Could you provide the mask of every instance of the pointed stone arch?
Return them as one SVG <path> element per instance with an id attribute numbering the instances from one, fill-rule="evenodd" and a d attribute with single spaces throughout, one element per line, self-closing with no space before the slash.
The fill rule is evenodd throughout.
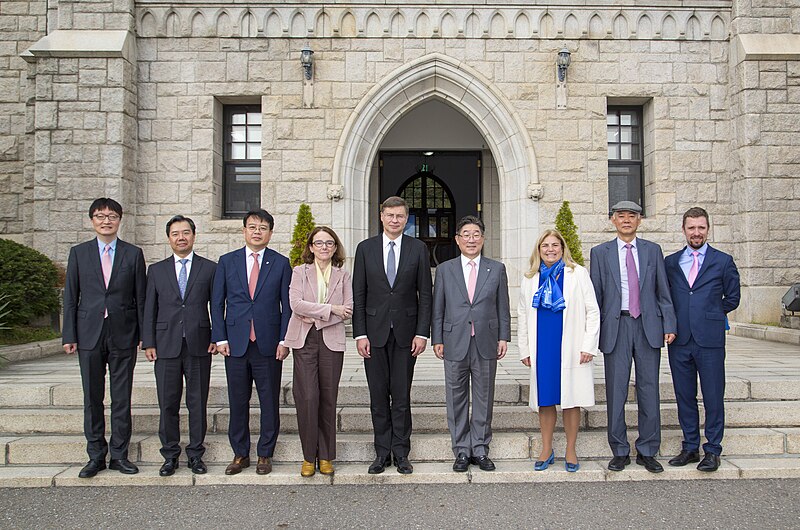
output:
<path id="1" fill-rule="evenodd" d="M 514 284 L 526 269 L 532 243 L 538 234 L 538 204 L 535 200 L 541 193 L 534 150 L 525 125 L 508 100 L 490 81 L 469 66 L 442 54 L 435 53 L 424 56 L 393 71 L 367 93 L 352 112 L 343 130 L 334 159 L 329 195 L 332 199 L 332 221 L 349 252 L 353 251 L 357 243 L 368 236 L 369 218 L 376 206 L 369 203 L 371 168 L 383 139 L 394 124 L 412 109 L 424 102 L 438 98 L 467 117 L 483 135 L 495 161 L 499 180 L 501 225 L 487 228 L 501 231 L 501 255 L 509 270 L 509 277 Z"/>

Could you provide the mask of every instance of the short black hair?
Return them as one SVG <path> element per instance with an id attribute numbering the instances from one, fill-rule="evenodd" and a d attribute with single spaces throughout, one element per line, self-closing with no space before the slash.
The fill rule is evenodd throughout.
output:
<path id="1" fill-rule="evenodd" d="M 123 210 L 121 205 L 113 199 L 104 197 L 95 199 L 91 204 L 89 208 L 89 218 L 92 218 L 95 213 L 100 210 L 108 209 L 117 214 L 121 219 L 123 215 Z"/>
<path id="2" fill-rule="evenodd" d="M 463 227 L 469 224 L 474 224 L 478 226 L 482 234 L 485 232 L 485 227 L 483 221 L 479 218 L 472 215 L 468 215 L 461 218 L 458 222 L 456 226 L 456 234 L 460 233 Z"/>
<path id="3" fill-rule="evenodd" d="M 166 233 L 169 237 L 171 225 L 177 222 L 187 222 L 189 225 L 193 234 L 196 234 L 196 227 L 194 222 L 191 218 L 180 215 L 174 215 L 166 224 Z"/>
<path id="4" fill-rule="evenodd" d="M 244 215 L 243 220 L 243 226 L 247 227 L 247 222 L 250 217 L 255 217 L 264 222 L 268 223 L 270 230 L 274 230 L 274 218 L 270 213 L 263 209 L 257 209 L 249 211 Z"/>

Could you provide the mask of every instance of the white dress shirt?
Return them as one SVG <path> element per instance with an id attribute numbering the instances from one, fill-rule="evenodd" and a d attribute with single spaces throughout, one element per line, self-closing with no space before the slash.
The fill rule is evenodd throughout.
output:
<path id="1" fill-rule="evenodd" d="M 384 271 L 387 272 L 388 258 L 390 246 L 390 242 L 394 241 L 395 245 L 394 249 L 395 253 L 395 271 L 399 273 L 399 264 L 400 252 L 402 240 L 402 234 L 394 240 L 390 239 L 384 231 L 382 236 L 383 240 L 383 257 Z"/>
<path id="2" fill-rule="evenodd" d="M 618 255 L 618 259 L 620 268 L 621 288 L 621 310 L 625 311 L 629 310 L 629 292 L 626 260 L 627 254 L 627 250 L 624 245 L 628 244 L 617 237 Z M 632 247 L 632 252 L 637 271 L 637 278 L 639 275 L 638 242 L 636 237 L 630 243 Z"/>
<path id="3" fill-rule="evenodd" d="M 181 259 L 187 259 L 186 265 L 187 277 L 187 282 L 190 275 L 194 254 L 192 250 L 185 258 L 181 258 L 179 255 L 173 254 L 175 268 L 176 278 L 180 278 L 180 272 L 182 268 L 182 264 L 180 262 Z"/>

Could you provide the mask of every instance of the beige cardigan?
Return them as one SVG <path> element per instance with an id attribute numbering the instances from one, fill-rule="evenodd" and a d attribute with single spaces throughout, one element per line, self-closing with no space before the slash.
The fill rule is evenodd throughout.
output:
<path id="1" fill-rule="evenodd" d="M 593 362 L 580 364 L 580 355 L 582 351 L 596 356 L 599 352 L 600 314 L 593 287 L 587 270 L 577 264 L 574 270 L 569 267 L 565 267 L 563 294 L 566 306 L 563 312 L 563 330 L 561 354 L 561 408 L 589 407 L 595 404 L 593 374 Z M 533 296 L 538 288 L 539 273 L 530 278 L 523 277 L 520 287 L 517 312 L 518 318 L 518 339 L 521 359 L 531 358 L 529 405 L 534 410 L 538 408 L 537 376 L 536 372 L 537 318 L 537 309 L 531 306 Z"/>
<path id="2" fill-rule="evenodd" d="M 326 303 L 322 304 L 317 302 L 317 273 L 314 263 L 300 265 L 294 268 L 289 289 L 289 295 L 292 314 L 285 337 L 284 345 L 294 349 L 303 348 L 307 335 L 312 325 L 321 330 L 325 345 L 332 351 L 345 351 L 345 325 L 341 318 L 331 312 L 331 305 L 343 305 L 352 309 L 353 299 L 350 274 L 342 268 L 332 267 Z"/>

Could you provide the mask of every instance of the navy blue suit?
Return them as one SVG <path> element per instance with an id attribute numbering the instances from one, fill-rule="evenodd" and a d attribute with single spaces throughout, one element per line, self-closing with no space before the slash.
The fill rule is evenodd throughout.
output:
<path id="1" fill-rule="evenodd" d="M 230 355 L 225 361 L 230 410 L 229 439 L 235 456 L 250 456 L 249 410 L 253 381 L 258 392 L 261 410 L 260 431 L 257 453 L 259 457 L 272 457 L 277 439 L 280 425 L 279 410 L 282 362 L 276 359 L 277 345 L 284 339 L 291 315 L 289 300 L 289 288 L 292 272 L 288 259 L 269 248 L 265 249 L 253 298 L 249 294 L 245 247 L 224 255 L 220 258 L 214 279 L 211 308 L 213 342 L 229 341 Z M 251 320 L 254 326 L 256 341 L 250 342 Z"/>
<path id="2" fill-rule="evenodd" d="M 740 299 L 740 278 L 732 256 L 708 246 L 703 262 L 691 288 L 679 263 L 680 256 L 685 252 L 685 248 L 669 256 L 664 261 L 677 320 L 677 338 L 668 348 L 670 364 L 678 408 L 679 421 L 683 432 L 683 450 L 698 451 L 700 443 L 698 406 L 697 401 L 697 380 L 699 375 L 705 413 L 705 435 L 708 441 L 703 446 L 705 453 L 721 455 L 724 428 L 725 352 L 725 328 L 726 314 L 738 307 Z"/>

